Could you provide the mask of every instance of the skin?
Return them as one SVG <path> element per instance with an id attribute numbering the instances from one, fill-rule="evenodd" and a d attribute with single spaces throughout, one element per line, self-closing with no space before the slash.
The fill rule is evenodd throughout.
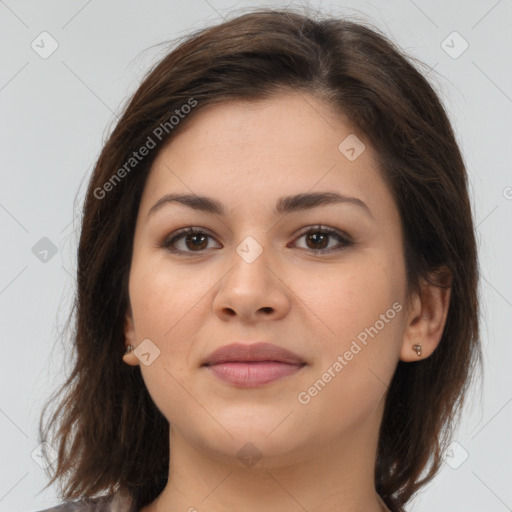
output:
<path id="1" fill-rule="evenodd" d="M 427 286 L 413 296 L 408 309 L 401 225 L 397 207 L 379 173 L 371 145 L 359 134 L 367 149 L 351 162 L 337 147 L 353 131 L 347 119 L 313 96 L 293 92 L 259 102 L 231 102 L 211 107 L 189 119 L 189 123 L 157 156 L 143 191 L 135 231 L 129 283 L 130 310 L 126 313 L 125 342 L 136 347 L 148 337 L 161 353 L 146 367 L 133 351 L 123 357 L 127 365 L 139 365 L 149 393 L 170 424 L 170 479 L 164 491 L 142 511 L 284 512 L 333 510 L 375 512 L 384 510 L 375 492 L 374 471 L 378 436 L 388 386 L 399 360 L 413 362 L 431 355 L 440 341 L 448 309 L 450 291 Z M 201 366 L 206 356 L 221 346 L 235 341 L 248 342 L 265 340 L 297 352 L 308 364 L 298 373 L 256 389 L 241 389 L 223 382 Z M 309 389 L 365 329 L 373 325 L 397 302 L 403 307 L 362 349 L 307 404 L 299 403 L 298 394 Z M 327 205 L 282 215 L 272 214 L 278 197 L 294 194 L 331 191 L 361 199 L 371 211 L 349 203 Z M 223 203 L 226 217 L 193 210 L 172 202 L 148 217 L 148 210 L 166 193 L 204 194 Z M 174 254 L 160 244 L 178 229 L 189 226 L 201 228 L 209 236 L 203 243 L 192 236 L 174 242 L 186 255 Z M 312 240 L 304 235 L 318 224 L 349 234 L 354 243 L 343 248 L 335 237 Z M 235 250 L 248 235 L 258 241 L 263 253 L 249 264 Z M 254 465 L 244 464 L 236 453 L 250 441 L 260 457 Z M 420 358 L 411 347 L 416 344 L 423 346 Z"/>

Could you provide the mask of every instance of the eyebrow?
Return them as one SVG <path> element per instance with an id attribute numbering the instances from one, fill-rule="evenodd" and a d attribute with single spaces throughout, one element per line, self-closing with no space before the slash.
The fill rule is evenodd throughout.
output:
<path id="1" fill-rule="evenodd" d="M 276 205 L 273 212 L 276 215 L 306 210 L 326 205 L 345 203 L 352 204 L 360 207 L 368 214 L 374 218 L 373 214 L 367 205 L 360 199 L 343 195 L 335 192 L 321 192 L 319 193 L 304 193 L 281 197 L 277 201 Z M 192 209 L 210 214 L 214 214 L 225 217 L 226 213 L 222 203 L 212 198 L 193 194 L 180 194 L 172 193 L 165 195 L 156 202 L 149 210 L 147 216 L 153 215 L 157 211 L 167 204 L 176 203 L 184 205 Z"/>

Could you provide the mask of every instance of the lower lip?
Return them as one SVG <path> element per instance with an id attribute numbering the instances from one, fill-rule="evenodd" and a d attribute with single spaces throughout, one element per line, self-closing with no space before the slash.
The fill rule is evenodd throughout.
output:
<path id="1" fill-rule="evenodd" d="M 232 384 L 242 387 L 256 387 L 267 384 L 288 376 L 295 374 L 303 368 L 306 364 L 291 364 L 285 363 L 264 361 L 266 362 L 232 362 L 213 365 L 207 367 L 212 373 L 221 379 Z"/>

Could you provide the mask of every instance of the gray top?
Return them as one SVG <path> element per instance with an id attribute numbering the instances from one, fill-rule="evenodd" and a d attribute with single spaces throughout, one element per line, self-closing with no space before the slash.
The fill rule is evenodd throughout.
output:
<path id="1" fill-rule="evenodd" d="M 138 512 L 130 497 L 116 492 L 114 495 L 105 496 L 93 498 L 85 498 L 75 501 L 66 502 L 51 508 L 45 509 L 37 512 Z"/>
<path id="2" fill-rule="evenodd" d="M 77 501 L 71 502 L 67 502 L 52 508 L 42 510 L 37 512 L 139 512 L 132 500 L 129 496 L 118 493 L 110 496 L 95 498 L 87 498 Z M 386 511 L 391 511 L 385 504 L 381 497 L 377 494 L 378 501 Z"/>

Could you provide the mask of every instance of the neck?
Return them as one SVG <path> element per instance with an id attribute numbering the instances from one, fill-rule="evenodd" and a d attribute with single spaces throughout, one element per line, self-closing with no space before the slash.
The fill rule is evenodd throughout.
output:
<path id="1" fill-rule="evenodd" d="M 263 456 L 250 465 L 237 457 L 208 447 L 199 446 L 174 428 L 170 427 L 170 455 L 169 482 L 157 499 L 141 512 L 173 512 L 184 511 L 234 512 L 240 510 L 242 503 L 244 512 L 259 512 L 263 510 L 278 510 L 282 512 L 295 512 L 300 509 L 315 512 L 327 510 L 345 512 L 380 512 L 388 510 L 375 492 L 374 471 L 379 427 L 384 405 L 382 402 L 364 423 L 331 439 L 310 440 L 308 447 L 300 446 L 292 453 L 276 456 Z"/>

